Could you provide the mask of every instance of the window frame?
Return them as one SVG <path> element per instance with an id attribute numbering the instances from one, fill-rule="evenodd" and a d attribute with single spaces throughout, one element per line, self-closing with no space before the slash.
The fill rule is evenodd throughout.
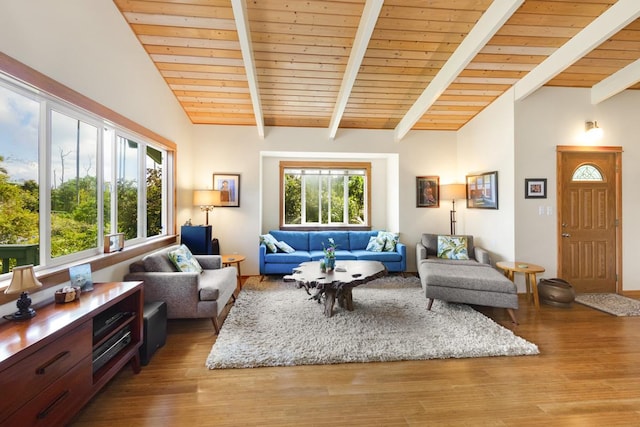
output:
<path id="1" fill-rule="evenodd" d="M 39 217 L 41 263 L 36 268 L 40 280 L 46 288 L 68 281 L 67 267 L 71 264 L 82 260 L 90 263 L 94 271 L 111 266 L 146 252 L 151 249 L 161 247 L 176 241 L 176 225 L 175 221 L 176 207 L 175 186 L 177 145 L 171 141 L 111 110 L 0 52 L 0 84 L 12 91 L 40 103 L 40 114 L 38 152 L 38 172 L 40 219 Z M 138 205 L 145 205 L 146 197 L 146 146 L 163 151 L 162 189 L 163 229 L 161 234 L 132 240 L 122 253 L 104 254 L 102 248 L 103 239 L 99 238 L 95 248 L 51 259 L 50 228 L 51 217 L 50 213 L 51 155 L 51 128 L 50 113 L 51 109 L 67 115 L 70 111 L 72 117 L 98 127 L 99 146 L 96 161 L 100 163 L 96 167 L 98 176 L 103 179 L 103 146 L 104 128 L 109 127 L 117 134 L 131 135 L 137 142 L 142 143 L 140 162 L 142 166 L 139 175 L 142 180 L 138 197 Z M 101 192 L 97 195 L 99 206 L 98 222 L 99 236 L 109 233 L 104 228 L 102 201 L 103 196 Z M 0 292 L 8 285 L 11 274 L 0 275 Z M 143 236 L 146 236 L 146 215 L 143 215 L 144 228 L 138 220 L 138 227 L 142 227 Z M 14 298 L 0 297 L 0 305 Z"/>
<path id="2" fill-rule="evenodd" d="M 296 230 L 304 231 L 323 230 L 331 229 L 336 230 L 371 230 L 371 162 L 342 162 L 320 161 L 279 161 L 279 225 L 280 229 Z M 365 224 L 360 225 L 354 224 L 341 224 L 328 222 L 328 224 L 285 224 L 285 169 L 311 169 L 334 170 L 356 169 L 365 171 L 365 185 L 364 194 Z"/>

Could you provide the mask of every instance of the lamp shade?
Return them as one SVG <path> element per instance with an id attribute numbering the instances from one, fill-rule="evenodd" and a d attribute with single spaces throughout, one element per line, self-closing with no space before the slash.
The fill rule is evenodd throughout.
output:
<path id="1" fill-rule="evenodd" d="M 21 293 L 28 290 L 38 288 L 42 286 L 42 283 L 35 277 L 34 267 L 31 263 L 30 265 L 18 266 L 14 267 L 12 279 L 10 285 L 5 290 L 4 294 L 14 294 Z"/>
<path id="2" fill-rule="evenodd" d="M 447 184 L 441 186 L 440 193 L 440 200 L 449 200 L 466 199 L 466 188 L 465 184 Z"/>
<path id="3" fill-rule="evenodd" d="M 221 198 L 219 190 L 194 190 L 193 197 L 193 205 L 196 206 L 204 207 L 220 205 Z"/>

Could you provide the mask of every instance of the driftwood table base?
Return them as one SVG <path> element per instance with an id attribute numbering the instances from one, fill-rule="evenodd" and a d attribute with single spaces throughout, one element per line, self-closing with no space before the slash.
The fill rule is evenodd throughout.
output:
<path id="1" fill-rule="evenodd" d="M 336 300 L 339 306 L 349 311 L 353 311 L 353 304 L 352 289 L 357 286 L 388 274 L 386 268 L 380 261 L 336 261 L 336 270 L 324 272 L 320 271 L 320 261 L 313 261 L 300 264 L 291 275 L 284 276 L 284 281 L 295 281 L 298 287 L 303 288 L 311 295 L 310 288 L 317 291 L 310 297 L 320 303 L 324 301 L 324 307 L 323 311 L 325 316 L 331 317 Z"/>

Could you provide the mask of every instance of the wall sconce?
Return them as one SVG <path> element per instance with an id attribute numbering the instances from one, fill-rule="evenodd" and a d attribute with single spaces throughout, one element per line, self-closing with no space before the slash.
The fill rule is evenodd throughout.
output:
<path id="1" fill-rule="evenodd" d="M 206 225 L 208 225 L 209 212 L 212 211 L 215 205 L 220 205 L 221 201 L 220 192 L 219 190 L 194 190 L 193 197 L 193 206 L 199 206 L 201 210 L 206 212 Z"/>
<path id="2" fill-rule="evenodd" d="M 603 135 L 603 129 L 598 126 L 597 121 L 587 121 L 585 124 L 585 133 L 587 141 L 596 141 L 601 139 Z"/>
<path id="3" fill-rule="evenodd" d="M 13 267 L 13 274 L 11 282 L 8 288 L 5 289 L 5 294 L 15 294 L 20 293 L 20 297 L 17 301 L 17 305 L 18 311 L 12 315 L 3 316 L 5 319 L 12 320 L 27 320 L 32 318 L 36 315 L 36 311 L 30 307 L 32 302 L 27 291 L 31 289 L 42 287 L 42 283 L 35 276 L 33 263 L 29 265 L 19 266 Z"/>
<path id="4" fill-rule="evenodd" d="M 455 235 L 456 231 L 456 220 L 455 199 L 466 199 L 466 184 L 448 184 L 441 186 L 440 194 L 440 198 L 444 200 L 448 199 L 452 200 L 452 209 L 450 212 L 450 219 L 451 235 Z"/>

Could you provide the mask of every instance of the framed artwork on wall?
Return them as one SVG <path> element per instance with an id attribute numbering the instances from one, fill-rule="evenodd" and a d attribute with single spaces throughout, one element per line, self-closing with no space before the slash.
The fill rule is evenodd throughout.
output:
<path id="1" fill-rule="evenodd" d="M 124 244 L 124 233 L 118 233 L 114 234 L 109 234 L 104 236 L 104 253 L 110 253 L 118 251 L 122 251 Z"/>
<path id="2" fill-rule="evenodd" d="M 525 198 L 547 198 L 547 178 L 525 178 Z"/>
<path id="3" fill-rule="evenodd" d="M 428 208 L 439 207 L 439 176 L 418 176 L 416 179 L 416 207 L 426 207 Z"/>
<path id="4" fill-rule="evenodd" d="M 240 207 L 240 174 L 222 173 L 214 173 L 213 178 L 213 189 L 220 191 L 220 205 L 213 205 L 216 207 Z"/>
<path id="5" fill-rule="evenodd" d="M 498 172 L 496 171 L 473 175 L 466 175 L 467 206 L 469 208 L 492 209 L 498 209 Z"/>

